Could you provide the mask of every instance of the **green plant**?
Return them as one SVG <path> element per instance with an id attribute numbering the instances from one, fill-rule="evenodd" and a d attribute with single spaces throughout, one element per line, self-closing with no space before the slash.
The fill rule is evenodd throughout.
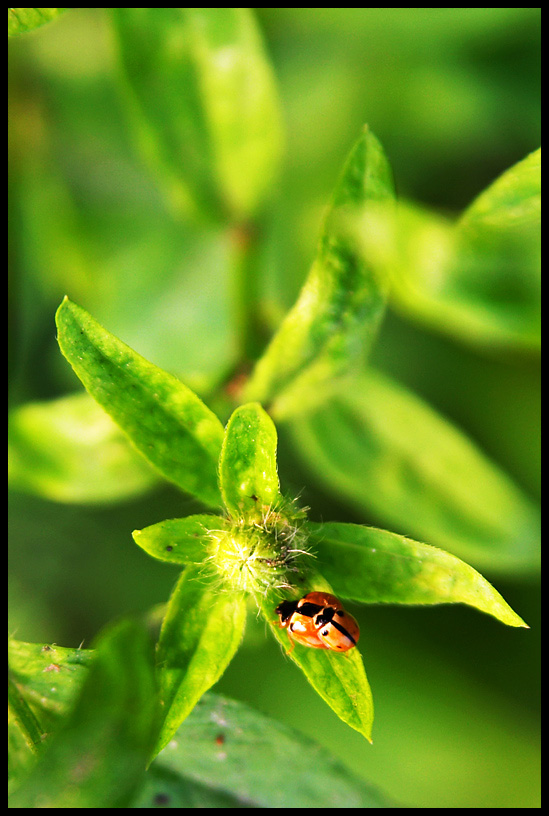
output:
<path id="1" fill-rule="evenodd" d="M 280 156 L 281 128 L 274 82 L 251 15 L 244 9 L 114 9 L 113 15 L 137 139 L 177 218 L 193 218 L 226 231 L 232 277 L 236 349 L 229 366 L 198 393 L 127 346 L 66 297 L 56 315 L 59 347 L 88 391 L 153 468 L 143 471 L 120 436 L 116 441 L 137 493 L 161 476 L 198 501 L 200 512 L 158 522 L 133 533 L 135 543 L 155 558 L 184 568 L 169 601 L 153 618 L 161 623 L 154 656 L 142 625 L 123 621 L 100 638 L 94 658 L 86 651 L 13 643 L 10 699 L 14 715 L 15 807 L 143 807 L 135 797 L 144 780 L 156 792 L 175 778 L 168 752 L 172 738 L 184 743 L 186 723 L 206 708 L 229 705 L 206 694 L 221 677 L 241 642 L 250 602 L 285 649 L 290 646 L 273 613 L 279 601 L 314 589 L 331 591 L 349 602 L 419 605 L 465 603 L 518 628 L 526 625 L 488 581 L 458 556 L 504 571 L 533 569 L 538 555 L 538 509 L 507 476 L 454 427 L 403 387 L 370 367 L 367 360 L 390 298 L 418 319 L 470 342 L 531 347 L 537 342 L 533 287 L 511 309 L 495 295 L 538 266 L 539 179 L 537 153 L 514 166 L 473 203 L 455 225 L 408 206 L 395 208 L 392 174 L 381 143 L 364 127 L 345 163 L 324 218 L 314 263 L 296 302 L 266 342 L 270 327 L 258 281 L 262 241 Z M 360 523 L 311 521 L 296 497 L 280 492 L 275 422 L 289 433 L 317 477 L 358 506 L 369 506 L 391 526 L 412 530 L 419 540 Z M 340 719 L 370 740 L 374 707 L 359 648 L 345 655 L 298 646 L 289 655 Z M 51 470 L 62 473 L 72 454 L 63 438 L 67 414 L 58 406 L 14 415 L 15 456 L 29 446 L 44 453 L 44 469 L 15 464 L 13 479 L 56 490 Z M 297 793 L 274 805 L 275 776 L 255 798 L 238 788 L 234 768 L 231 783 L 214 781 L 228 801 L 221 805 L 195 787 L 200 776 L 189 772 L 186 805 L 227 806 L 250 801 L 263 806 L 295 806 Z M 333 791 L 341 786 L 359 806 L 391 806 L 323 757 L 313 778 L 327 774 Z M 62 701 L 41 685 L 42 676 L 69 667 L 75 679 L 61 682 Z M 255 729 L 254 713 L 234 711 L 235 721 Z M 434 290 L 426 273 L 435 253 L 439 280 Z M 129 488 L 111 475 L 108 489 L 120 495 Z M 269 755 L 249 782 L 257 789 Z M 178 757 L 175 772 L 185 778 L 187 759 Z M 273 745 L 280 747 L 284 738 L 273 724 Z M 290 736 L 291 750 L 299 755 L 299 738 Z M 52 443 L 53 418 L 62 419 Z M 44 754 L 27 775 L 34 754 Z M 79 394 L 76 421 L 84 418 Z M 478 268 L 490 271 L 479 284 Z"/>

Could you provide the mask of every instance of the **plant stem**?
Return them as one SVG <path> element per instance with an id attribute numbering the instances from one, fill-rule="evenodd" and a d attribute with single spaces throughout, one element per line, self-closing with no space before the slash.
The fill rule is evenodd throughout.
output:
<path id="1" fill-rule="evenodd" d="M 233 267 L 232 286 L 233 311 L 237 340 L 237 358 L 242 369 L 248 369 L 262 351 L 262 339 L 260 307 L 260 286 L 259 261 L 261 252 L 260 229 L 258 224 L 241 224 L 232 228 L 230 234 Z"/>

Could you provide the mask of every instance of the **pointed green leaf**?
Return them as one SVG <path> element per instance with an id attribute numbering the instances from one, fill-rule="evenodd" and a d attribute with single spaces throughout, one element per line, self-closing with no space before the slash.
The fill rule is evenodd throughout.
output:
<path id="1" fill-rule="evenodd" d="M 168 519 L 143 529 L 133 531 L 132 535 L 136 543 L 151 556 L 162 561 L 179 564 L 200 564 L 208 557 L 207 546 L 207 536 L 213 531 L 229 528 L 228 522 L 221 517 L 212 515 L 203 514 L 175 519 Z"/>
<path id="2" fill-rule="evenodd" d="M 68 9 L 64 8 L 8 8 L 8 36 L 12 36 L 34 30 L 35 29 L 54 19 Z"/>
<path id="3" fill-rule="evenodd" d="M 169 800 L 176 807 L 183 788 L 184 799 L 180 806 L 194 807 L 322 808 L 365 808 L 394 806 L 386 797 L 362 779 L 363 774 L 351 771 L 322 746 L 289 727 L 265 716 L 240 702 L 230 700 L 212 693 L 207 693 L 180 728 L 169 749 L 161 753 L 152 765 L 138 807 L 153 807 L 155 790 L 164 790 L 170 780 L 175 800 Z M 188 789 L 193 781 L 199 785 L 199 790 Z"/>
<path id="4" fill-rule="evenodd" d="M 338 183 L 322 231 L 316 258 L 298 300 L 286 317 L 263 357 L 258 363 L 245 392 L 246 398 L 272 404 L 274 418 L 297 414 L 327 396 L 326 386 L 335 377 L 345 372 L 367 353 L 377 331 L 385 307 L 388 285 L 387 267 L 394 198 L 391 170 L 379 141 L 366 127 L 351 152 Z"/>
<path id="5" fill-rule="evenodd" d="M 492 345 L 518 346 L 527 349 L 538 349 L 540 342 L 541 281 L 541 151 L 537 150 L 506 171 L 471 204 L 456 223 L 434 213 L 401 203 L 398 213 L 399 261 L 395 266 L 392 296 L 395 305 L 414 317 L 439 330 L 470 342 Z"/>
<path id="6" fill-rule="evenodd" d="M 359 525 L 335 522 L 323 524 L 307 523 L 309 539 L 319 559 L 324 574 L 338 596 L 366 603 L 432 604 L 464 603 L 492 615 L 507 625 L 521 627 L 527 626 L 486 579 L 470 566 L 454 556 L 436 548 L 387 531 Z"/>
<path id="7" fill-rule="evenodd" d="M 142 780 L 156 731 L 157 717 L 157 704 L 152 647 L 148 635 L 140 625 L 125 621 L 113 627 L 103 635 L 97 647 L 80 695 L 62 728 L 47 741 L 37 763 L 12 797 L 9 806 L 23 808 L 89 808 L 126 807 Z"/>
<path id="8" fill-rule="evenodd" d="M 315 415 L 292 422 L 293 435 L 304 461 L 324 484 L 355 506 L 374 516 L 382 524 L 447 550 L 480 567 L 504 570 L 536 570 L 539 559 L 540 529 L 539 510 L 501 470 L 493 463 L 460 431 L 407 389 L 378 372 L 371 369 L 345 383 L 336 398 Z"/>
<path id="9" fill-rule="evenodd" d="M 159 752 L 170 740 L 201 697 L 221 677 L 235 653 L 243 636 L 246 613 L 245 598 L 240 594 L 207 582 L 199 567 L 189 567 L 182 574 L 172 594 L 163 624 L 158 645 L 157 664 L 159 669 L 160 697 L 163 710 L 163 722 L 155 753 Z"/>
<path id="10" fill-rule="evenodd" d="M 165 477 L 210 506 L 220 506 L 221 500 L 217 480 L 217 463 L 223 438 L 223 427 L 217 418 L 192 391 L 171 375 L 147 361 L 103 328 L 84 310 L 65 299 L 59 308 L 56 317 L 59 345 L 63 353 L 88 391 L 124 431 L 136 447 Z"/>
<path id="11" fill-rule="evenodd" d="M 144 154 L 163 179 L 169 196 L 176 210 L 222 221 L 242 222 L 254 217 L 269 194 L 280 160 L 282 136 L 280 112 L 273 74 L 252 12 L 246 8 L 112 8 L 114 25 L 118 35 L 120 54 L 134 113 L 134 123 Z"/>
<path id="12" fill-rule="evenodd" d="M 265 510 L 276 504 L 279 497 L 279 484 L 276 459 L 277 435 L 274 423 L 258 403 L 251 403 L 240 407 L 234 411 L 227 425 L 219 466 L 220 485 L 225 505 L 230 513 L 235 519 L 260 520 Z"/>
<path id="13" fill-rule="evenodd" d="M 274 636 L 292 660 L 297 664 L 320 697 L 328 704 L 341 720 L 360 733 L 371 742 L 371 735 L 374 716 L 373 699 L 358 647 L 343 654 L 327 650 L 314 649 L 300 644 L 294 644 L 288 637 L 287 631 L 279 627 L 277 617 L 274 611 L 280 598 L 275 598 L 275 593 L 269 593 L 266 597 L 260 599 L 261 608 L 265 619 L 269 625 Z M 329 585 L 319 577 L 309 585 L 331 591 Z"/>
<path id="14" fill-rule="evenodd" d="M 158 481 L 158 475 L 142 456 L 137 454 L 117 426 L 87 393 L 83 392 L 47 402 L 31 403 L 20 406 L 11 413 L 9 420 L 9 486 L 56 501 L 85 503 L 112 502 L 143 493 Z"/>

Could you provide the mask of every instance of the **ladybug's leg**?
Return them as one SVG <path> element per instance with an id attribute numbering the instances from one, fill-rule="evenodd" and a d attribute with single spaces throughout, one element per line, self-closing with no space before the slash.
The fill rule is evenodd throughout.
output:
<path id="1" fill-rule="evenodd" d="M 288 637 L 290 641 L 291 645 L 290 649 L 286 651 L 286 654 L 289 655 L 293 652 L 294 648 L 295 648 L 296 642 L 292 637 L 289 630 L 287 630 Z"/>

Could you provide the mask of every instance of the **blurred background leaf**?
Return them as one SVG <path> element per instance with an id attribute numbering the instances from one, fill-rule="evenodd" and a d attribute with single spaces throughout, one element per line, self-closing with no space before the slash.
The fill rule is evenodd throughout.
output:
<path id="1" fill-rule="evenodd" d="M 170 806 L 178 806 L 172 799 L 173 793 L 185 791 L 190 800 L 186 807 L 331 807 L 391 807 L 391 803 L 373 787 L 365 783 L 315 742 L 242 704 L 207 692 L 180 728 L 172 745 L 162 752 L 152 765 L 137 807 L 150 807 L 159 794 L 168 792 Z"/>
<path id="2" fill-rule="evenodd" d="M 181 726 L 169 747 L 157 757 L 144 776 L 144 783 L 131 807 L 325 807 L 387 807 L 391 804 L 374 788 L 367 784 L 316 742 L 241 703 L 207 692 Z M 14 682 L 26 701 L 31 703 L 50 733 L 60 726 L 63 715 L 69 712 L 93 668 L 94 652 L 88 649 L 66 649 L 55 646 L 10 641 L 9 660 Z M 11 722 L 8 730 L 13 740 L 16 729 Z"/>
<path id="3" fill-rule="evenodd" d="M 265 56 L 253 15 L 247 8 L 136 8 L 112 10 L 114 26 L 119 40 L 121 59 L 135 115 L 135 127 L 143 152 L 166 185 L 168 194 L 175 211 L 221 222 L 241 223 L 254 218 L 263 204 L 278 169 L 282 139 L 280 113 L 272 69 Z"/>
<path id="4" fill-rule="evenodd" d="M 155 735 L 157 707 L 152 643 L 144 627 L 132 621 L 122 621 L 112 626 L 99 638 L 94 656 L 73 708 L 56 733 L 43 745 L 37 760 L 28 777 L 14 793 L 10 802 L 10 807 L 127 807 L 141 782 Z M 51 664 L 46 670 L 58 665 L 54 675 L 71 669 L 71 661 L 66 659 L 61 665 Z M 32 682 L 32 667 L 24 682 L 27 691 L 34 691 L 37 684 Z"/>
<path id="5" fill-rule="evenodd" d="M 497 345 L 539 350 L 541 322 L 541 149 L 510 168 L 477 197 L 453 226 L 448 219 L 406 203 L 399 206 L 399 255 L 393 285 L 393 302 L 413 318 L 462 340 L 481 345 Z"/>
<path id="6" fill-rule="evenodd" d="M 8 8 L 8 36 L 12 36 L 33 30 L 54 19 L 66 10 L 65 8 Z"/>
<path id="7" fill-rule="evenodd" d="M 318 482 L 354 507 L 378 519 L 378 524 L 453 553 L 479 568 L 503 572 L 539 570 L 540 517 L 538 507 L 462 433 L 416 396 L 397 383 L 370 368 L 359 376 L 346 381 L 328 404 L 311 416 L 294 420 L 290 425 L 299 455 Z"/>
<path id="8" fill-rule="evenodd" d="M 137 151 L 120 78 L 118 50 L 108 11 L 101 9 L 71 9 L 47 26 L 9 42 L 9 318 L 11 407 L 57 399 L 76 389 L 73 375 L 58 351 L 52 315 L 66 293 L 138 352 L 206 396 L 235 364 L 237 344 L 230 305 L 231 245 L 224 231 L 177 220 Z M 311 265 L 325 208 L 348 151 L 366 121 L 379 138 L 392 165 L 400 199 L 451 225 L 492 182 L 535 150 L 540 142 L 540 8 L 402 9 L 263 9 L 255 10 L 277 78 L 287 135 L 280 180 L 257 266 L 263 317 L 273 329 L 293 304 Z M 361 624 L 361 649 L 377 707 L 372 746 L 337 720 L 250 614 L 245 642 L 217 688 L 293 726 L 331 749 L 344 765 L 401 801 L 415 807 L 538 807 L 539 587 L 536 576 L 483 572 L 532 630 L 512 630 L 463 607 L 351 609 Z M 77 646 L 115 616 L 166 601 L 178 568 L 152 560 L 133 543 L 130 530 L 201 511 L 197 504 L 167 485 L 151 486 L 148 493 L 114 504 L 64 503 L 17 490 L 10 497 L 10 631 L 22 639 Z M 530 498 L 539 499 L 539 359 L 531 345 L 465 345 L 396 310 L 390 310 L 372 352 L 372 362 L 458 425 Z M 352 506 L 314 478 L 298 460 L 288 428 L 278 428 L 281 491 L 299 493 L 316 521 L 379 522 L 365 507 Z"/>
<path id="9" fill-rule="evenodd" d="M 9 477 L 11 486 L 18 490 L 32 492 L 51 500 L 64 502 L 103 503 L 116 502 L 149 490 L 160 478 L 145 460 L 133 450 L 120 430 L 98 404 L 87 393 L 83 392 L 54 400 L 21 405 L 11 413 L 9 425 Z"/>

